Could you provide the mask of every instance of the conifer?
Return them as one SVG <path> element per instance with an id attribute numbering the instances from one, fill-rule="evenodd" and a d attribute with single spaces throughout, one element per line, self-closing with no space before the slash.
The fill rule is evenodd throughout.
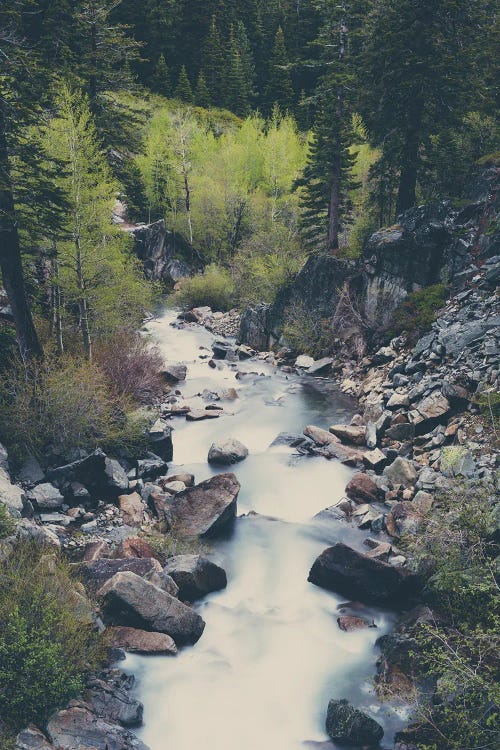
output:
<path id="1" fill-rule="evenodd" d="M 289 67 L 289 62 L 283 29 L 279 26 L 276 33 L 272 55 L 269 67 L 268 79 L 264 97 L 265 101 L 265 108 L 268 113 L 272 111 L 274 104 L 278 104 L 282 111 L 290 111 L 293 109 L 295 97 Z"/>
<path id="2" fill-rule="evenodd" d="M 178 99 L 186 103 L 193 103 L 193 94 L 191 84 L 187 72 L 186 67 L 183 65 L 180 72 L 176 88 L 174 92 L 174 98 Z"/>

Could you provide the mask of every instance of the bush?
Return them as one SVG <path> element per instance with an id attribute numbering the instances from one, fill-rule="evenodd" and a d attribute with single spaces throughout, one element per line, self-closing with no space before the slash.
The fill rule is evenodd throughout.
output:
<path id="1" fill-rule="evenodd" d="M 438 311 L 444 305 L 446 298 L 446 286 L 442 284 L 437 284 L 410 294 L 393 312 L 391 322 L 388 328 L 388 336 L 392 338 L 399 335 L 403 332 L 407 332 L 412 343 L 416 342 L 424 333 L 430 329 L 432 324 L 436 319 Z"/>
<path id="2" fill-rule="evenodd" d="M 226 311 L 231 308 L 234 300 L 234 283 L 228 271 L 212 263 L 206 268 L 204 273 L 196 276 L 184 279 L 179 284 L 179 289 L 174 293 L 173 298 L 174 303 L 186 308 L 190 308 L 207 305 L 216 311 Z"/>
<path id="3" fill-rule="evenodd" d="M 330 320 L 321 318 L 318 311 L 310 310 L 302 303 L 297 303 L 292 305 L 286 310 L 283 331 L 283 337 L 289 347 L 299 353 L 303 353 L 318 358 L 328 353 L 332 345 L 333 337 L 332 324 Z"/>
<path id="4" fill-rule="evenodd" d="M 0 503 L 0 540 L 4 539 L 9 536 L 13 533 L 16 527 L 16 521 L 10 514 L 6 507 L 3 503 Z"/>
<path id="5" fill-rule="evenodd" d="M 121 400 L 131 399 L 135 402 L 142 403 L 149 403 L 161 395 L 164 389 L 164 382 L 160 374 L 165 361 L 159 349 L 149 344 L 147 340 L 134 331 L 125 330 L 118 333 L 111 338 L 96 343 L 94 351 L 94 359 L 104 374 L 113 393 Z"/>
<path id="6" fill-rule="evenodd" d="M 86 676 L 99 666 L 105 656 L 105 643 L 90 622 L 90 610 L 88 602 L 77 589 L 70 575 L 68 565 L 56 556 L 30 544 L 23 544 L 16 547 L 16 552 L 3 563 L 0 573 L 0 716 L 11 729 L 16 730 L 31 722 L 41 724 L 58 708 L 63 706 L 83 688 Z"/>

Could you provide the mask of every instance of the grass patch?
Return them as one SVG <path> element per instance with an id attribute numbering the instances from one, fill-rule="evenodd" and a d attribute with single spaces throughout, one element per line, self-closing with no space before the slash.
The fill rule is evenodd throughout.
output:
<path id="1" fill-rule="evenodd" d="M 180 281 L 178 290 L 174 292 L 172 299 L 173 303 L 185 308 L 190 308 L 202 306 L 210 306 L 212 310 L 225 312 L 232 307 L 234 300 L 234 283 L 229 272 L 214 264 L 210 264 L 203 273 Z"/>
<path id="2" fill-rule="evenodd" d="M 404 332 L 408 333 L 411 342 L 415 342 L 426 332 L 430 329 L 432 324 L 436 319 L 438 311 L 442 308 L 446 300 L 446 286 L 442 284 L 437 284 L 412 293 L 394 310 L 387 332 L 389 339 L 398 336 Z"/>

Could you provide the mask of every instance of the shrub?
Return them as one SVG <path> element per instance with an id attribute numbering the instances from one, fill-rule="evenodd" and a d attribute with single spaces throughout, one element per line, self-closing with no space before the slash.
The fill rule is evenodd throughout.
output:
<path id="1" fill-rule="evenodd" d="M 283 329 L 283 337 L 286 342 L 294 351 L 307 354 L 317 358 L 328 352 L 331 347 L 333 338 L 332 324 L 330 320 L 322 318 L 319 312 L 308 308 L 302 303 L 296 303 L 289 306 L 285 314 L 285 323 Z"/>
<path id="2" fill-rule="evenodd" d="M 0 540 L 4 539 L 9 536 L 13 533 L 16 527 L 16 521 L 10 514 L 6 507 L 3 503 L 0 503 Z"/>
<path id="3" fill-rule="evenodd" d="M 446 298 L 446 286 L 442 284 L 437 284 L 410 294 L 394 311 L 388 329 L 390 339 L 406 331 L 409 335 L 410 341 L 414 342 L 429 329 L 436 319 L 439 309 L 444 305 Z"/>
<path id="4" fill-rule="evenodd" d="M 149 533 L 144 535 L 145 540 L 148 542 L 164 563 L 169 558 L 177 555 L 198 554 L 204 554 L 208 551 L 208 547 L 199 539 L 189 539 L 179 538 L 173 529 L 165 533 Z"/>
<path id="5" fill-rule="evenodd" d="M 164 363 L 164 359 L 159 349 L 151 345 L 146 339 L 136 332 L 124 330 L 118 333 L 111 338 L 96 343 L 94 351 L 94 359 L 106 377 L 109 385 L 114 394 L 121 400 L 131 399 L 136 402 L 143 403 L 149 403 L 162 394 L 164 383 L 161 377 L 160 372 Z"/>
<path id="6" fill-rule="evenodd" d="M 58 708 L 64 705 L 82 689 L 86 676 L 102 662 L 105 652 L 105 643 L 90 622 L 90 608 L 85 598 L 78 592 L 70 575 L 68 566 L 60 558 L 30 544 L 22 544 L 17 547 L 15 553 L 4 563 L 0 572 L 0 714 L 7 725 L 15 730 L 31 722 L 41 724 Z"/>
<path id="7" fill-rule="evenodd" d="M 202 306 L 206 305 L 217 311 L 226 311 L 231 308 L 234 300 L 234 283 L 228 271 L 212 263 L 206 268 L 204 273 L 196 276 L 184 279 L 180 283 L 179 289 L 174 293 L 173 298 L 174 303 L 187 308 Z"/>

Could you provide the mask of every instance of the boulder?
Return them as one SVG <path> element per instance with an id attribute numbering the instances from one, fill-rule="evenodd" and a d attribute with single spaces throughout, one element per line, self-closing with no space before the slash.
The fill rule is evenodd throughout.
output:
<path id="1" fill-rule="evenodd" d="M 212 344 L 213 358 L 222 360 L 226 359 L 235 353 L 234 347 L 229 341 L 223 340 L 217 340 Z"/>
<path id="2" fill-rule="evenodd" d="M 53 746 L 39 729 L 33 725 L 30 725 L 24 729 L 17 735 L 15 744 L 16 750 L 53 750 Z"/>
<path id="3" fill-rule="evenodd" d="M 25 494 L 23 490 L 18 486 L 12 483 L 7 472 L 4 468 L 0 468 L 0 502 L 4 504 L 12 515 L 19 517 L 23 509 Z"/>
<path id="4" fill-rule="evenodd" d="M 175 597 L 178 598 L 179 590 L 178 586 L 172 577 L 163 571 L 154 570 L 144 576 L 144 578 L 158 588 Z"/>
<path id="5" fill-rule="evenodd" d="M 257 305 L 245 308 L 241 316 L 240 323 L 239 340 L 253 349 L 259 351 L 267 351 L 269 347 L 269 326 L 268 321 L 269 305 L 265 304 L 257 304 Z"/>
<path id="6" fill-rule="evenodd" d="M 368 469 L 372 469 L 376 471 L 381 469 L 387 462 L 387 457 L 380 449 L 376 448 L 373 450 L 363 453 L 363 463 Z"/>
<path id="7" fill-rule="evenodd" d="M 208 453 L 208 462 L 213 464 L 224 465 L 233 464 L 244 460 L 248 455 L 248 448 L 242 443 L 236 439 L 232 438 L 225 439 L 227 440 L 214 443 L 211 446 Z"/>
<path id="8" fill-rule="evenodd" d="M 115 626 L 108 629 L 111 646 L 122 649 L 128 652 L 133 653 L 175 655 L 177 652 L 177 648 L 173 639 L 168 634 L 147 631 L 134 628 L 119 626 Z"/>
<path id="9" fill-rule="evenodd" d="M 450 411 L 451 407 L 447 398 L 438 391 L 436 391 L 431 394 L 416 404 L 413 410 L 409 412 L 410 421 L 415 425 L 419 425 L 419 430 L 428 429 L 431 423 L 442 420 Z"/>
<path id="10" fill-rule="evenodd" d="M 380 491 L 376 484 L 367 474 L 361 473 L 356 473 L 346 486 L 345 491 L 347 496 L 356 503 L 369 503 L 377 501 L 379 499 Z"/>
<path id="11" fill-rule="evenodd" d="M 306 369 L 310 367 L 314 364 L 314 358 L 307 355 L 301 355 L 296 358 L 295 363 L 295 367 L 303 369 Z"/>
<path id="12" fill-rule="evenodd" d="M 187 555 L 175 556 L 169 559 L 164 568 L 164 572 L 173 578 L 179 589 L 179 599 L 192 601 L 209 593 L 225 588 L 227 584 L 226 571 L 202 555 Z"/>
<path id="13" fill-rule="evenodd" d="M 374 747 L 378 745 L 384 734 L 384 730 L 380 724 L 363 712 L 351 706 L 346 699 L 340 700 L 331 700 L 328 706 L 326 722 L 326 731 L 332 740 L 339 743 L 364 747 Z"/>
<path id="14" fill-rule="evenodd" d="M 118 493 L 118 492 L 127 490 L 129 486 L 129 482 L 127 474 L 117 459 L 106 457 L 104 464 L 105 483 L 108 488 Z"/>
<path id="15" fill-rule="evenodd" d="M 140 495 L 136 492 L 128 495 L 122 495 L 118 497 L 118 504 L 123 521 L 126 525 L 134 527 L 142 524 L 145 506 Z"/>
<path id="16" fill-rule="evenodd" d="M 340 630 L 347 632 L 352 632 L 369 628 L 375 627 L 373 620 L 369 621 L 363 618 L 352 615 L 342 615 L 337 618 L 337 622 Z"/>
<path id="17" fill-rule="evenodd" d="M 173 638 L 176 644 L 195 643 L 202 635 L 205 625 L 203 619 L 192 609 L 183 604 L 174 597 L 132 572 L 121 572 L 110 578 L 98 592 L 98 596 L 102 599 L 105 616 L 115 625 L 122 625 L 165 633 Z"/>
<path id="18" fill-rule="evenodd" d="M 131 734 L 129 730 L 117 724 L 99 717 L 93 712 L 86 703 L 77 703 L 53 715 L 47 725 L 47 733 L 57 750 L 97 750 L 148 750 L 147 746 Z"/>
<path id="19" fill-rule="evenodd" d="M 330 427 L 329 431 L 340 439 L 344 443 L 359 445 L 363 445 L 365 441 L 366 431 L 366 427 L 361 425 L 358 426 L 354 425 L 346 425 L 338 424 Z"/>
<path id="20" fill-rule="evenodd" d="M 388 564 L 362 554 L 342 543 L 338 543 L 325 550 L 315 561 L 310 571 L 308 579 L 311 583 L 346 596 L 352 599 L 358 599 L 363 602 L 381 605 L 396 605 L 405 600 L 414 593 L 417 581 L 416 577 L 404 568 L 395 568 Z"/>
<path id="21" fill-rule="evenodd" d="M 386 528 L 388 533 L 392 536 L 398 538 L 405 534 L 416 534 L 420 529 L 422 522 L 422 515 L 412 502 L 403 501 L 393 505 L 390 512 L 386 518 Z"/>
<path id="22" fill-rule="evenodd" d="M 139 537 L 128 537 L 119 544 L 114 553 L 113 557 L 118 559 L 133 558 L 151 559 L 158 557 L 152 546 L 146 540 Z"/>
<path id="23" fill-rule="evenodd" d="M 27 486 L 33 486 L 38 483 L 43 481 L 45 477 L 44 473 L 36 457 L 30 455 L 24 461 L 17 475 L 17 480 Z"/>
<path id="24" fill-rule="evenodd" d="M 60 508 L 64 503 L 64 498 L 60 491 L 53 485 L 49 483 L 42 483 L 27 492 L 27 499 L 34 504 L 34 506 L 40 510 L 48 510 Z"/>
<path id="25" fill-rule="evenodd" d="M 220 417 L 220 410 L 198 409 L 193 409 L 188 413 L 186 415 L 186 421 L 199 421 L 209 419 L 214 419 Z"/>
<path id="26" fill-rule="evenodd" d="M 144 479 L 154 478 L 162 474 L 167 468 L 167 464 L 163 458 L 152 452 L 148 452 L 145 458 L 137 461 L 137 477 Z"/>
<path id="27" fill-rule="evenodd" d="M 149 443 L 154 455 L 167 462 L 173 459 L 172 427 L 163 419 L 159 418 L 155 422 L 150 429 L 148 433 Z"/>
<path id="28" fill-rule="evenodd" d="M 94 713 L 100 717 L 120 724 L 126 727 L 136 727 L 142 725 L 143 713 L 143 704 L 132 698 L 126 690 L 97 678 L 94 678 L 89 681 L 88 688 L 84 694 L 84 698 L 91 706 Z"/>
<path id="29" fill-rule="evenodd" d="M 65 483 L 78 482 L 95 494 L 116 497 L 128 489 L 128 478 L 124 470 L 116 459 L 109 458 L 101 449 L 96 449 L 92 454 L 62 466 L 47 470 L 46 475 L 49 480 L 58 484 L 61 482 Z"/>
<path id="30" fill-rule="evenodd" d="M 393 486 L 397 487 L 401 485 L 404 487 L 409 487 L 414 485 L 417 479 L 417 472 L 413 464 L 410 460 L 398 456 L 391 464 L 384 469 L 383 476 L 392 483 Z"/>
<path id="31" fill-rule="evenodd" d="M 234 474 L 230 473 L 217 475 L 193 487 L 188 488 L 175 496 L 170 509 L 173 527 L 178 536 L 188 538 L 199 536 L 212 536 L 226 529 L 232 522 L 236 515 L 237 501 L 240 485 Z"/>
<path id="32" fill-rule="evenodd" d="M 128 571 L 144 577 L 153 571 L 161 572 L 162 568 L 158 560 L 151 558 L 137 558 L 113 559 L 101 558 L 90 562 L 83 562 L 78 565 L 78 573 L 85 587 L 91 594 L 95 594 L 103 585 L 117 573 Z"/>
<path id="33" fill-rule="evenodd" d="M 333 358 L 325 357 L 318 360 L 314 361 L 312 365 L 307 369 L 306 374 L 311 376 L 315 376 L 325 374 L 330 371 L 331 367 L 333 363 Z"/>
<path id="34" fill-rule="evenodd" d="M 186 365 L 182 364 L 166 364 L 163 369 L 161 373 L 167 382 L 174 384 L 185 380 L 187 373 L 187 369 Z"/>
<path id="35" fill-rule="evenodd" d="M 340 442 L 339 438 L 334 435 L 330 432 L 326 430 L 313 425 L 309 425 L 304 429 L 303 433 L 306 437 L 310 438 L 316 445 L 323 446 L 331 444 Z"/>

